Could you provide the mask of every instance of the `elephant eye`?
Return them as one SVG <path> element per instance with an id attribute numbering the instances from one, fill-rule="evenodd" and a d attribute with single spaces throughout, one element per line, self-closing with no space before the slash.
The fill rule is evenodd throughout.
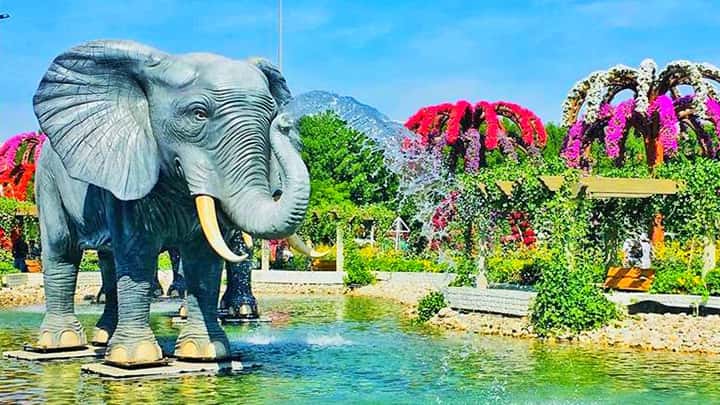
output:
<path id="1" fill-rule="evenodd" d="M 196 107 L 198 108 L 193 109 L 193 114 L 196 120 L 203 121 L 207 119 L 208 118 L 208 114 L 206 110 L 202 108 Z"/>

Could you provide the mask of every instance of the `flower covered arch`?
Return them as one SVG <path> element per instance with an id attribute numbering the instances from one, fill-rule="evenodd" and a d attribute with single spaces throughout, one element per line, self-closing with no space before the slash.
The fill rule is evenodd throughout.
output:
<path id="1" fill-rule="evenodd" d="M 563 104 L 563 125 L 570 129 L 563 145 L 562 156 L 570 167 L 588 166 L 587 151 L 592 141 L 599 141 L 604 144 L 607 155 L 622 165 L 625 140 L 631 128 L 645 140 L 648 162 L 652 167 L 678 152 L 678 143 L 689 137 L 689 129 L 696 135 L 703 156 L 717 158 L 720 135 L 720 106 L 714 84 L 720 81 L 720 70 L 714 66 L 683 61 L 670 62 L 659 74 L 654 61 L 646 58 L 637 69 L 618 65 L 606 71 L 595 72 L 574 85 Z M 614 102 L 617 95 L 626 90 L 632 91 L 633 97 L 620 102 Z M 682 84 L 689 86 L 694 94 L 682 95 L 679 88 Z M 705 124 L 711 124 L 715 129 L 716 136 L 712 137 L 705 129 Z"/>
<path id="2" fill-rule="evenodd" d="M 496 102 L 481 101 L 474 104 L 462 100 L 455 103 L 446 103 L 421 108 L 406 121 L 405 127 L 416 134 L 418 138 L 406 137 L 403 141 L 403 151 L 419 150 L 442 150 L 446 145 L 450 147 L 450 166 L 454 166 L 461 157 L 464 162 L 464 170 L 468 172 L 477 172 L 479 168 L 485 166 L 485 155 L 487 151 L 499 148 L 511 159 L 517 159 L 516 150 L 520 149 L 531 155 L 539 155 L 538 148 L 544 146 L 547 138 L 542 121 L 532 112 L 516 104 L 502 101 Z M 519 134 L 506 131 L 501 118 L 506 118 L 519 127 Z"/>
<path id="3" fill-rule="evenodd" d="M 34 132 L 29 132 L 16 135 L 8 139 L 0 148 L 0 184 L 3 196 L 23 201 L 27 199 L 27 194 L 30 182 L 34 179 L 36 163 L 41 151 L 42 146 L 47 137 L 43 134 Z"/>

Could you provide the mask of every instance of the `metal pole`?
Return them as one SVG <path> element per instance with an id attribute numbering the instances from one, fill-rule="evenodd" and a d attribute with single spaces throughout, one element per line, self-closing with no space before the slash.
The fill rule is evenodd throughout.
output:
<path id="1" fill-rule="evenodd" d="M 283 59 L 282 55 L 283 41 L 283 29 L 282 25 L 283 23 L 282 0 L 278 0 L 278 67 L 282 72 Z"/>

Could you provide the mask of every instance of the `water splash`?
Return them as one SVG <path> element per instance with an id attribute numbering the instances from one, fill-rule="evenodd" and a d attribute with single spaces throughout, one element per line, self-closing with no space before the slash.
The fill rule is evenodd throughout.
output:
<path id="1" fill-rule="evenodd" d="M 349 127 L 365 134 L 373 143 L 373 148 L 382 152 L 388 168 L 400 178 L 400 203 L 412 196 L 420 196 L 415 219 L 425 224 L 423 234 L 431 233 L 429 222 L 437 202 L 445 196 L 452 186 L 449 175 L 445 172 L 438 151 L 429 151 L 424 148 L 413 148 L 409 150 L 403 147 L 403 141 L 419 142 L 419 137 L 404 127 L 402 123 L 392 120 L 373 107 L 362 103 L 351 97 L 318 90 L 298 95 L 286 106 L 286 110 L 297 119 L 307 115 L 312 115 L 330 111 L 338 115 Z"/>
<path id="2" fill-rule="evenodd" d="M 333 335 L 309 335 L 306 340 L 306 343 L 312 346 L 328 347 L 341 346 L 351 345 L 354 343 L 338 334 Z"/>
<path id="3" fill-rule="evenodd" d="M 277 342 L 278 340 L 277 336 L 269 335 L 256 334 L 254 335 L 250 335 L 241 340 L 246 343 L 253 345 L 269 345 Z"/>

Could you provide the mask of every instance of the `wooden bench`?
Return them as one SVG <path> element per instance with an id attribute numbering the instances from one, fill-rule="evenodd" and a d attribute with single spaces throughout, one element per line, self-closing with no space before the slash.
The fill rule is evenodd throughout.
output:
<path id="1" fill-rule="evenodd" d="M 629 291 L 638 291 L 645 292 L 649 291 L 655 276 L 655 270 L 649 269 L 614 267 L 611 267 L 608 271 L 603 287 L 607 289 L 613 289 Z"/>

